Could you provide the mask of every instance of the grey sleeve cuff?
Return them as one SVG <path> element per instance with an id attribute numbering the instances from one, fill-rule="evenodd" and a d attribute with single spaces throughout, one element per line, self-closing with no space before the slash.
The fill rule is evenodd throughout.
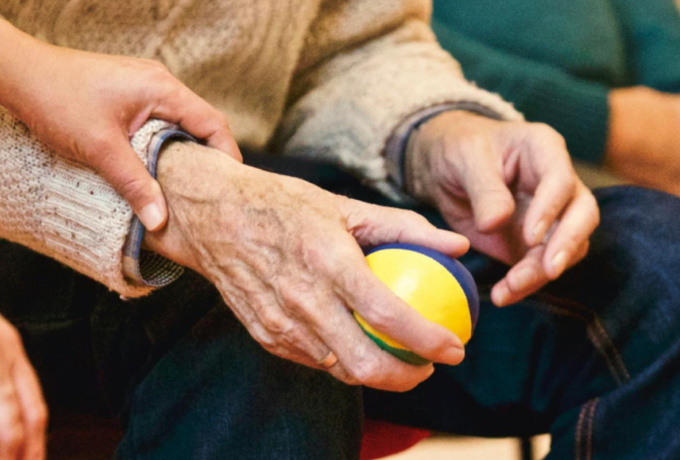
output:
<path id="1" fill-rule="evenodd" d="M 177 280 L 185 272 L 183 267 L 153 252 L 142 249 L 141 244 L 145 233 L 145 229 L 138 218 L 134 216 L 126 242 L 123 249 L 123 268 L 124 276 L 132 283 L 140 286 L 157 287 L 165 286 Z M 161 150 L 166 141 L 174 139 L 197 142 L 195 138 L 175 127 L 171 127 L 157 132 L 153 137 L 149 145 L 147 169 L 155 179 L 158 158 Z"/>
<path id="2" fill-rule="evenodd" d="M 390 179 L 401 192 L 406 192 L 405 169 L 405 162 L 408 142 L 411 135 L 415 132 L 425 123 L 436 116 L 448 111 L 469 111 L 486 117 L 501 120 L 502 116 L 485 106 L 474 102 L 461 102 L 440 104 L 420 110 L 409 117 L 396 128 L 385 144 L 385 148 L 384 152 L 386 164 L 386 168 Z"/>

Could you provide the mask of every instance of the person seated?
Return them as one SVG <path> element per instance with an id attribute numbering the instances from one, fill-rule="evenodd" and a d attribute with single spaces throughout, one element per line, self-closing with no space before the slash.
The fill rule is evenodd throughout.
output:
<path id="1" fill-rule="evenodd" d="M 496 2 L 489 0 L 435 0 L 433 27 L 443 47 L 459 59 L 467 77 L 482 87 L 501 94 L 531 121 L 547 123 L 564 136 L 573 158 L 604 168 L 632 183 L 655 188 L 680 195 L 680 136 L 677 127 L 680 114 L 680 66 L 680 16 L 674 0 L 629 1 L 625 0 L 592 0 L 531 2 L 527 0 Z"/>
<path id="2" fill-rule="evenodd" d="M 456 62 L 439 47 L 429 26 L 429 1 L 212 1 L 27 2 L 8 0 L 0 4 L 0 68 L 0 237 L 0 420 L 0 458 L 44 458 L 47 406 L 82 405 L 88 382 L 96 382 L 125 429 L 116 459 L 350 459 L 358 457 L 364 416 L 459 433 L 493 436 L 552 432 L 554 458 L 676 458 L 680 450 L 674 436 L 680 417 L 679 281 L 671 275 L 680 269 L 679 199 L 659 192 L 626 187 L 599 191 L 596 198 L 575 175 L 563 138 L 547 125 L 528 123 L 504 100 L 465 81 Z M 479 327 L 466 350 L 457 336 L 419 316 L 375 277 L 361 249 L 389 242 L 414 243 L 460 258 L 475 275 L 482 297 Z M 436 365 L 411 366 L 382 351 L 357 325 L 353 313 Z M 329 163 L 352 173 L 326 172 Z"/>

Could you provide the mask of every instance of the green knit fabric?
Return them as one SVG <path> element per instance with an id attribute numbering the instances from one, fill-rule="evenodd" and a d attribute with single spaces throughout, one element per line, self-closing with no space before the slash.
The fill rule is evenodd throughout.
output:
<path id="1" fill-rule="evenodd" d="M 608 93 L 611 88 L 642 85 L 673 93 L 680 92 L 680 16 L 673 0 L 435 0 L 433 27 L 443 46 L 459 60 L 467 77 L 485 88 L 499 93 L 524 113 L 528 120 L 548 123 L 565 136 L 569 149 L 575 158 L 597 163 L 602 161 L 606 142 L 609 110 Z"/>

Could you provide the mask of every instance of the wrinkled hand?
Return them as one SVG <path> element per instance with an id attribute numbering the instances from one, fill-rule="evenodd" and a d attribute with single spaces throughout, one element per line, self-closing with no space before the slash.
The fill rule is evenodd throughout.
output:
<path id="1" fill-rule="evenodd" d="M 610 111 L 608 140 L 606 149 L 605 166 L 636 184 L 651 187 L 680 196 L 680 125 L 680 96 L 662 93 L 645 87 L 634 87 L 612 90 L 609 97 Z"/>
<path id="2" fill-rule="evenodd" d="M 243 165 L 200 145 L 174 143 L 161 156 L 158 175 L 169 203 L 170 217 L 167 227 L 161 232 L 147 236 L 146 244 L 153 250 L 201 273 L 216 285 L 228 305 L 254 338 L 266 349 L 275 355 L 315 368 L 330 349 L 339 360 L 328 372 L 344 382 L 395 391 L 408 390 L 431 375 L 433 366 L 410 366 L 379 349 L 361 330 L 352 315 L 354 309 L 374 327 L 431 361 L 458 365 L 464 356 L 463 346 L 456 336 L 444 328 L 426 320 L 392 293 L 369 269 L 360 246 L 371 246 L 389 242 L 406 242 L 427 246 L 454 257 L 462 255 L 470 245 L 465 238 L 448 231 L 438 230 L 418 214 L 370 205 L 329 193 L 301 180 L 269 173 Z"/>
<path id="3" fill-rule="evenodd" d="M 40 460 L 45 458 L 46 440 L 47 411 L 37 377 L 25 353 L 19 333 L 0 315 L 0 459 Z"/>
<path id="4" fill-rule="evenodd" d="M 494 287 L 491 294 L 495 304 L 501 306 L 516 302 L 535 292 L 551 280 L 555 279 L 585 256 L 588 250 L 589 238 L 599 222 L 599 212 L 595 199 L 575 174 L 563 139 L 548 126 L 521 122 L 501 122 L 464 112 L 447 112 L 429 121 L 418 132 L 408 153 L 406 173 L 408 185 L 414 196 L 437 207 L 452 228 L 470 239 L 473 248 L 513 267 Z"/>
<path id="5" fill-rule="evenodd" d="M 240 153 L 230 133 L 225 116 L 215 109 L 172 76 L 166 68 L 158 62 L 118 56 L 102 55 L 52 46 L 14 31 L 11 42 L 18 59 L 11 72 L 4 72 L 0 101 L 22 120 L 37 137 L 61 155 L 89 164 L 128 201 L 147 229 L 156 230 L 164 225 L 167 215 L 166 204 L 160 188 L 130 146 L 130 137 L 148 120 L 154 118 L 181 125 L 183 129 L 212 146 L 240 159 Z M 7 24 L 3 22 L 3 32 L 7 33 Z"/>

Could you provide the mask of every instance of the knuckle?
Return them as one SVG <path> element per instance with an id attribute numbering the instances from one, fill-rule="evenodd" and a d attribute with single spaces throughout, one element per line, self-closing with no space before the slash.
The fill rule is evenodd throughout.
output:
<path id="1" fill-rule="evenodd" d="M 295 310 L 303 309 L 307 304 L 306 300 L 311 293 L 310 287 L 303 283 L 292 283 L 280 287 L 280 295 L 284 306 L 293 308 Z"/>
<path id="2" fill-rule="evenodd" d="M 373 386 L 380 380 L 380 366 L 377 359 L 367 356 L 359 359 L 355 362 L 350 371 L 351 377 L 353 378 L 362 385 Z"/>
<path id="3" fill-rule="evenodd" d="M 423 341 L 424 346 L 422 352 L 431 356 L 442 356 L 446 352 L 450 350 L 454 345 L 453 339 L 449 338 L 449 337 L 442 334 L 438 334 L 437 337 L 432 337 L 433 340 Z"/>
<path id="4" fill-rule="evenodd" d="M 260 315 L 264 327 L 271 333 L 277 335 L 283 334 L 290 330 L 291 326 L 291 321 L 282 314 L 276 311 L 272 308 L 262 308 Z"/>
<path id="5" fill-rule="evenodd" d="M 261 324 L 257 323 L 248 323 L 247 326 L 248 331 L 252 338 L 266 350 L 272 352 L 276 349 L 277 343 L 276 341 Z"/>
<path id="6" fill-rule="evenodd" d="M 329 244 L 329 240 L 319 239 L 306 248 L 305 259 L 311 268 L 319 270 L 324 275 L 335 274 L 342 271 L 342 267 L 346 267 L 348 262 L 354 259 L 356 255 L 353 247 L 345 241 L 337 239 L 332 243 Z"/>
<path id="7" fill-rule="evenodd" d="M 154 77 L 154 88 L 156 96 L 161 100 L 176 96 L 179 89 L 177 83 L 173 77 L 165 72 Z"/>
<path id="8" fill-rule="evenodd" d="M 601 219 L 601 214 L 596 198 L 591 194 L 590 193 L 589 200 L 590 212 L 595 226 L 599 226 Z"/>
<path id="9" fill-rule="evenodd" d="M 596 204 L 593 211 L 594 216 L 593 214 L 594 227 L 596 228 L 600 225 L 601 221 L 601 213 L 599 208 Z"/>
<path id="10" fill-rule="evenodd" d="M 358 380 L 350 375 L 345 375 L 340 378 L 341 381 L 348 385 L 353 386 L 358 386 L 363 384 Z"/>
<path id="11" fill-rule="evenodd" d="M 159 61 L 151 59 L 143 59 L 142 61 L 150 68 L 155 70 L 156 71 L 161 72 L 165 72 L 169 73 L 167 66 L 163 63 Z"/>
<path id="12" fill-rule="evenodd" d="M 228 118 L 223 112 L 217 111 L 216 112 L 216 119 L 219 125 L 219 126 L 224 128 L 228 131 L 230 131 L 229 119 Z"/>
<path id="13" fill-rule="evenodd" d="M 304 265 L 314 268 L 319 268 L 325 265 L 329 256 L 329 252 L 328 248 L 321 239 L 315 238 L 311 238 L 301 244 L 300 249 L 301 260 Z M 294 290 L 290 290 L 286 293 L 293 295 Z"/>
<path id="14" fill-rule="evenodd" d="M 136 177 L 124 177 L 120 183 L 114 185 L 118 192 L 129 201 L 136 201 L 146 197 L 149 193 L 147 189 L 147 184 L 144 179 Z"/>
<path id="15" fill-rule="evenodd" d="M 565 138 L 561 134 L 548 124 L 544 123 L 532 123 L 531 128 L 533 132 L 537 137 L 546 139 L 547 140 L 558 143 L 561 145 L 566 145 Z"/>
<path id="16" fill-rule="evenodd" d="M 85 162 L 90 165 L 99 165 L 106 157 L 111 149 L 111 142 L 108 137 L 102 134 L 99 134 L 88 139 L 87 143 L 81 151 L 80 155 Z"/>
<path id="17" fill-rule="evenodd" d="M 431 226 L 430 222 L 423 216 L 420 214 L 416 212 L 411 210 L 406 210 L 408 211 L 403 211 L 405 212 L 404 216 L 414 223 L 414 224 Z"/>
<path id="18" fill-rule="evenodd" d="M 354 240 L 350 238 L 343 238 L 335 241 L 331 246 L 330 251 L 328 245 L 323 245 L 322 253 L 323 261 L 326 267 L 335 272 L 343 271 L 343 267 L 347 267 L 349 263 L 353 263 L 357 261 L 357 256 L 360 252 L 359 248 Z"/>
<path id="19" fill-rule="evenodd" d="M 118 134 L 112 133 L 107 128 L 97 133 L 96 133 L 84 140 L 82 147 L 78 150 L 79 159 L 92 167 L 96 169 L 107 169 L 111 170 L 118 165 L 123 156 L 120 145 L 117 141 Z"/>
<path id="20" fill-rule="evenodd" d="M 277 343 L 271 335 L 259 332 L 252 333 L 254 339 L 266 350 L 274 354 L 277 348 Z"/>
<path id="21" fill-rule="evenodd" d="M 362 315 L 370 325 L 374 327 L 374 328 L 383 332 L 388 332 L 399 328 L 400 324 L 400 316 L 395 309 L 389 308 L 385 305 L 371 305 L 370 307 L 362 309 Z"/>
<path id="22" fill-rule="evenodd" d="M 300 328 L 294 327 L 291 325 L 282 336 L 282 340 L 286 345 L 287 347 L 304 351 L 304 344 L 308 342 L 306 335 Z M 318 356 L 313 358 L 319 358 Z"/>
<path id="23" fill-rule="evenodd" d="M 46 428 L 48 420 L 48 411 L 46 406 L 42 401 L 34 406 L 30 411 L 25 414 L 27 425 L 32 431 L 42 431 Z"/>
<path id="24" fill-rule="evenodd" d="M 20 448 L 24 441 L 24 431 L 19 422 L 18 421 L 10 426 L 3 428 L 0 432 L 0 444 L 4 449 L 6 451 L 14 452 Z"/>
<path id="25" fill-rule="evenodd" d="M 22 344 L 21 336 L 19 332 L 15 327 L 8 323 L 4 322 L 0 325 L 0 335 L 5 343 L 12 346 L 17 346 Z"/>

